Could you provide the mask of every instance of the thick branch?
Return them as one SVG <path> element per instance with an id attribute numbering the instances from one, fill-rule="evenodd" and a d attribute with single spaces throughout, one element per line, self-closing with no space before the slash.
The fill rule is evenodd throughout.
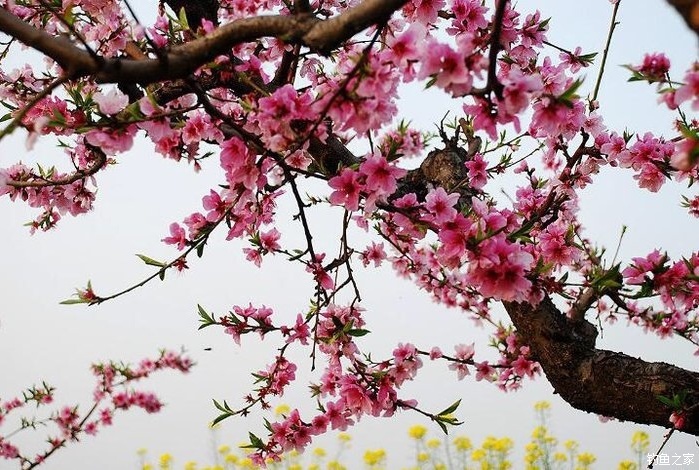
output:
<path id="1" fill-rule="evenodd" d="M 137 60 L 118 58 L 96 60 L 87 52 L 66 39 L 53 36 L 22 21 L 4 9 L 0 9 L 0 31 L 12 36 L 54 59 L 74 77 L 93 75 L 99 83 L 135 83 L 146 84 L 187 77 L 198 68 L 220 55 L 229 53 L 233 46 L 265 37 L 277 37 L 289 43 L 303 44 L 314 50 L 326 53 L 369 26 L 383 22 L 408 0 L 366 0 L 360 4 L 329 20 L 321 20 L 309 14 L 302 14 L 283 16 L 261 16 L 239 19 L 218 28 L 209 35 L 173 48 L 166 54 L 154 59 Z"/>
<path id="2" fill-rule="evenodd" d="M 596 328 L 585 320 L 576 323 L 568 321 L 547 296 L 536 308 L 527 304 L 505 303 L 505 307 L 524 342 L 530 346 L 534 357 L 541 365 L 548 379 L 560 396 L 575 408 L 625 421 L 631 421 L 642 424 L 653 424 L 665 427 L 671 426 L 668 420 L 673 411 L 658 400 L 658 396 L 670 397 L 686 392 L 686 405 L 691 408 L 687 413 L 685 426 L 680 430 L 695 435 L 699 435 L 699 406 L 695 406 L 699 401 L 699 373 L 686 370 L 673 365 L 659 362 L 649 362 L 620 353 L 595 348 Z"/>

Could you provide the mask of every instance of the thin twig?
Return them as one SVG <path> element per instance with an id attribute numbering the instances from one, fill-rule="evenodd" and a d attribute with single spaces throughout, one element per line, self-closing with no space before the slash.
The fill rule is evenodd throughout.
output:
<path id="1" fill-rule="evenodd" d="M 596 101 L 597 99 L 602 80 L 613 34 L 617 25 L 619 24 L 616 20 L 617 13 L 622 0 L 618 0 L 614 5 L 611 21 L 603 54 L 599 72 L 593 93 L 590 102 L 590 106 L 593 107 L 592 103 Z"/>

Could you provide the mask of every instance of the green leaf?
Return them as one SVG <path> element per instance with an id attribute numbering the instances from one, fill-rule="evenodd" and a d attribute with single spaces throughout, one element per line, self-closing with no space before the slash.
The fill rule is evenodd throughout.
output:
<path id="1" fill-rule="evenodd" d="M 459 399 L 447 408 L 438 414 L 438 416 L 443 416 L 452 414 L 458 407 L 460 405 L 461 399 Z"/>
<path id="2" fill-rule="evenodd" d="M 576 93 L 584 81 L 581 79 L 576 79 L 571 85 L 568 89 L 564 91 L 561 95 L 557 97 L 558 100 L 567 106 L 572 107 L 573 105 L 572 100 L 578 98 L 578 96 Z"/>
<path id="3" fill-rule="evenodd" d="M 185 8 L 183 7 L 179 10 L 178 20 L 181 26 L 185 29 L 191 29 L 188 23 L 188 21 Z"/>
<path id="4" fill-rule="evenodd" d="M 350 329 L 345 333 L 349 336 L 357 337 L 361 337 L 366 335 L 370 333 L 370 330 L 362 329 Z"/>
<path id="5" fill-rule="evenodd" d="M 661 395 L 658 395 L 656 398 L 662 403 L 667 406 L 673 409 L 677 408 L 677 406 L 675 402 L 675 400 L 669 398 Z"/>
<path id="6" fill-rule="evenodd" d="M 136 256 L 140 258 L 146 265 L 160 267 L 165 267 L 166 265 L 167 264 L 153 259 L 145 255 L 140 254 L 136 254 Z"/>
<path id="7" fill-rule="evenodd" d="M 256 448 L 263 448 L 264 446 L 264 442 L 258 437 L 251 432 L 249 432 L 249 438 L 252 446 Z"/>
<path id="8" fill-rule="evenodd" d="M 232 416 L 232 414 L 228 413 L 224 413 L 218 416 L 212 421 L 211 426 L 214 426 L 224 420 Z"/>

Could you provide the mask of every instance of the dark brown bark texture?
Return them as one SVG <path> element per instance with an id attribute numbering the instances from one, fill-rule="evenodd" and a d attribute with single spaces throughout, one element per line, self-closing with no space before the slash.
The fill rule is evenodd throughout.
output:
<path id="1" fill-rule="evenodd" d="M 575 408 L 623 420 L 668 427 L 672 410 L 658 400 L 658 396 L 670 397 L 685 393 L 686 423 L 683 431 L 699 436 L 699 373 L 664 363 L 649 362 L 620 353 L 595 348 L 597 329 L 580 313 L 571 321 L 547 297 L 537 306 L 505 302 L 507 313 L 558 394 Z M 194 70 L 221 54 L 227 54 L 235 44 L 273 36 L 320 53 L 329 52 L 357 33 L 373 25 L 381 25 L 408 0 L 366 0 L 336 17 L 322 20 L 308 13 L 307 2 L 298 0 L 298 13 L 287 16 L 270 16 L 241 19 L 220 27 L 211 34 L 163 52 L 159 58 L 113 59 L 97 60 L 64 37 L 55 37 L 19 20 L 4 9 L 0 9 L 0 31 L 16 38 L 57 61 L 73 79 L 92 75 L 99 82 L 137 84 L 144 86 L 158 84 L 153 93 L 157 100 L 164 103 L 193 91 L 189 77 Z M 399 184 L 399 193 L 413 192 L 423 199 L 430 188 L 437 186 L 460 192 L 464 204 L 474 195 L 459 185 L 465 178 L 463 160 L 474 149 L 460 149 L 445 140 L 445 148 L 431 152 L 419 168 L 408 173 Z M 360 161 L 333 135 L 325 143 L 312 137 L 308 150 L 319 168 L 331 176 L 338 168 Z M 261 90 L 266 92 L 276 85 L 230 77 L 222 78 L 215 73 L 197 83 L 199 90 L 226 87 L 241 95 Z M 199 25 L 202 18 L 211 19 L 214 1 L 165 0 L 174 9 L 184 8 L 193 27 Z M 693 30 L 699 34 L 698 1 L 666 0 L 679 11 Z"/>
<path id="2" fill-rule="evenodd" d="M 685 393 L 685 402 L 690 409 L 686 413 L 686 424 L 682 431 L 699 436 L 699 407 L 693 405 L 699 402 L 699 373 L 690 371 L 663 362 L 649 362 L 620 353 L 594 348 L 598 329 L 586 320 L 570 321 L 547 296 L 536 308 L 528 304 L 505 303 L 505 307 L 523 342 L 530 346 L 533 358 L 538 361 L 556 392 L 567 402 L 577 409 L 621 420 L 667 427 L 670 409 L 658 400 L 658 396 L 671 397 Z"/>

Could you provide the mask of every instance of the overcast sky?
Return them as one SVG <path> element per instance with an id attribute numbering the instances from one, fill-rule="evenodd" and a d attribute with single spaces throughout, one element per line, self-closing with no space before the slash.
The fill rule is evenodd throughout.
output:
<path id="1" fill-rule="evenodd" d="M 185 164 L 164 160 L 141 142 L 119 159 L 119 164 L 100 175 L 98 198 L 93 213 L 74 219 L 66 216 L 55 231 L 30 237 L 24 224 L 36 215 L 22 205 L 0 199 L 0 218 L 4 221 L 0 270 L 0 398 L 15 395 L 27 386 L 45 380 L 57 387 L 57 403 L 88 403 L 93 386 L 88 366 L 95 360 L 120 359 L 131 361 L 156 354 L 159 347 L 186 348 L 199 364 L 188 377 L 172 373 L 151 379 L 144 387 L 156 391 L 168 405 L 159 415 L 147 416 L 139 410 L 116 416 L 114 427 L 57 453 L 44 469 L 99 468 L 104 470 L 136 468 L 136 448 L 146 447 L 154 454 L 171 451 L 181 463 L 187 460 L 211 461 L 211 440 L 207 424 L 215 415 L 210 398 L 225 399 L 237 405 L 252 383 L 249 373 L 264 367 L 274 356 L 277 343 L 244 336 L 242 349 L 217 330 L 197 331 L 196 303 L 219 314 L 236 304 L 266 304 L 290 318 L 306 308 L 312 285 L 300 266 L 268 258 L 259 270 L 242 258 L 240 242 L 224 242 L 222 233 L 213 237 L 202 260 L 192 260 L 190 269 L 98 307 L 57 305 L 90 278 L 98 293 L 109 293 L 132 284 L 151 272 L 133 255 L 140 252 L 159 259 L 170 259 L 176 252 L 161 243 L 169 224 L 199 209 L 201 196 L 220 181 L 215 158 L 197 175 Z M 403 396 L 415 396 L 425 409 L 439 410 L 461 397 L 459 416 L 466 423 L 457 431 L 479 443 L 485 435 L 509 435 L 517 444 L 515 468 L 521 465 L 521 452 L 535 423 L 532 407 L 537 399 L 553 402 L 553 426 L 556 437 L 577 439 L 600 458 L 597 468 L 611 468 L 618 460 L 631 457 L 628 443 L 635 426 L 616 423 L 601 424 L 596 416 L 576 412 L 554 395 L 544 376 L 517 393 L 501 394 L 494 386 L 467 379 L 459 383 L 445 365 L 426 363 L 417 382 L 406 387 Z M 696 40 L 673 11 L 661 0 L 622 1 L 620 19 L 600 96 L 601 110 L 608 127 L 619 130 L 669 132 L 672 115 L 656 105 L 653 89 L 646 84 L 627 84 L 628 73 L 618 65 L 639 62 L 645 52 L 666 51 L 671 59 L 676 80 L 696 57 Z M 658 196 L 638 189 L 629 172 L 605 171 L 583 195 L 582 216 L 589 238 L 613 249 L 623 224 L 630 227 L 619 252 L 624 260 L 662 247 L 676 257 L 696 251 L 697 223 L 678 205 L 686 187 L 667 185 Z M 397 342 L 411 341 L 423 349 L 440 344 L 446 352 L 456 343 L 483 342 L 486 336 L 456 311 L 434 304 L 410 283 L 396 279 L 389 268 L 359 273 L 370 334 L 361 341 L 379 357 L 389 353 Z M 610 1 L 564 2 L 519 2 L 525 9 L 536 5 L 545 17 L 551 16 L 549 40 L 570 49 L 580 44 L 586 53 L 602 50 L 611 11 Z M 394 419 L 365 419 L 353 429 L 355 456 L 366 447 L 385 446 L 391 457 L 389 468 L 408 467 L 412 453 L 405 431 L 410 424 L 425 423 L 418 415 L 403 413 Z M 617 328 L 606 327 L 600 346 L 653 360 L 662 360 L 697 370 L 692 348 L 678 341 L 661 341 L 620 324 Z M 412 87 L 405 89 L 401 115 L 427 130 L 449 110 L 460 108 L 434 93 Z M 219 430 L 218 441 L 236 445 L 250 429 L 260 431 L 259 416 L 246 420 L 231 418 Z M 341 210 L 312 212 L 312 223 L 330 246 L 336 243 Z M 22 134 L 1 142 L 0 167 L 10 166 L 25 152 Z M 296 386 L 283 401 L 310 412 L 314 408 L 306 393 L 306 368 Z M 677 435 L 667 446 L 666 453 L 699 453 L 692 437 Z M 41 143 L 24 161 L 52 162 L 61 152 Z M 651 428 L 653 446 L 660 446 L 663 429 Z M 279 227 L 288 227 L 290 210 L 279 211 Z M 589 69 L 584 92 L 591 89 L 598 69 Z M 294 226 L 281 239 L 287 243 L 300 235 Z M 145 20 L 154 12 L 140 6 L 140 17 Z M 31 441 L 42 441 L 42 432 L 27 437 Z"/>

